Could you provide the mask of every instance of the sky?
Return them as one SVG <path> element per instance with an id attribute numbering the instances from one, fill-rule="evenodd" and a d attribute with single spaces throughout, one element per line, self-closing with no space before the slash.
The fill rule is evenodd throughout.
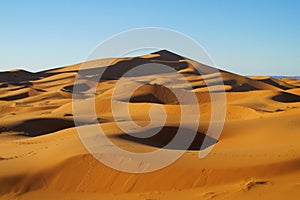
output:
<path id="1" fill-rule="evenodd" d="M 222 69 L 244 75 L 289 75 L 300 76 L 300 1 L 284 0 L 202 0 L 188 1 L 154 0 L 150 1 L 142 0 L 119 1 L 113 0 L 108 1 L 74 0 L 30 1 L 0 0 L 0 71 L 9 70 L 19 68 L 31 71 L 36 71 L 73 64 L 84 61 L 92 50 L 100 43 L 114 35 L 130 29 L 148 27 L 161 27 L 178 31 L 192 38 L 204 47 L 216 64 Z"/>

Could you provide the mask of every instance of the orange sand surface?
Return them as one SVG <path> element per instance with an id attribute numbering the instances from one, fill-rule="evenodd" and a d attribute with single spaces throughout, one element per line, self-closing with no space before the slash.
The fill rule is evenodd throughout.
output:
<path id="1" fill-rule="evenodd" d="M 246 77 L 221 70 L 226 92 L 226 115 L 225 124 L 220 138 L 210 153 L 204 159 L 198 159 L 199 151 L 211 117 L 211 101 L 206 83 L 203 79 L 208 80 L 212 92 L 219 92 L 222 84 L 209 67 L 164 50 L 140 57 L 95 60 L 85 63 L 86 69 L 79 71 L 80 64 L 35 73 L 19 70 L 0 72 L 0 199 L 133 199 L 149 200 L 160 199 L 227 199 L 231 200 L 246 199 L 300 199 L 300 80 L 286 78 L 279 80 L 266 76 Z M 103 75 L 104 79 L 98 83 L 94 100 L 96 105 L 97 123 L 87 114 L 82 116 L 82 126 L 91 129 L 95 126 L 101 126 L 113 143 L 124 149 L 134 152 L 146 152 L 156 150 L 169 141 L 171 135 L 175 135 L 180 122 L 180 106 L 176 97 L 167 86 L 196 93 L 201 113 L 197 141 L 193 142 L 192 147 L 185 151 L 182 157 L 169 166 L 154 172 L 140 174 L 120 172 L 104 165 L 94 158 L 86 149 L 79 138 L 73 119 L 72 100 L 74 80 L 77 75 L 86 78 L 79 82 L 81 91 L 73 96 L 89 105 L 90 97 L 86 95 L 92 85 L 98 81 L 92 78 L 99 69 L 106 70 Z M 148 114 L 152 105 L 160 104 L 167 112 L 166 128 L 162 129 L 158 135 L 147 141 L 133 140 L 127 137 L 120 137 L 125 134 L 118 127 L 111 110 L 111 101 L 129 104 L 132 120 L 141 125 L 148 125 L 150 118 Z M 125 89 L 112 98 L 114 87 L 118 80 L 126 71 L 139 65 L 149 63 L 160 63 L 170 66 L 183 75 L 193 88 L 188 88 L 171 74 L 146 74 L 142 76 L 131 76 L 124 79 L 129 82 L 142 82 L 147 84 L 137 89 L 131 97 Z M 199 67 L 202 75 L 198 74 L 194 68 L 195 64 Z M 173 151 L 184 151 L 178 148 Z M 113 62 L 108 66 L 104 63 Z"/>

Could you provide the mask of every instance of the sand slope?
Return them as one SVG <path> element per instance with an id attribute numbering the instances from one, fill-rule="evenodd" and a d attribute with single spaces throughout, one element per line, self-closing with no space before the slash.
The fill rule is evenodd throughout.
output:
<path id="1" fill-rule="evenodd" d="M 81 63 L 74 65 L 36 73 L 19 70 L 0 72 L 0 199 L 155 199 L 299 199 L 300 195 L 300 125 L 300 81 L 295 79 L 283 79 L 279 80 L 265 76 L 249 78 L 221 70 L 226 92 L 227 108 L 225 125 L 220 140 L 211 138 L 211 144 L 217 143 L 211 153 L 202 160 L 197 157 L 208 127 L 211 115 L 211 101 L 208 91 L 219 92 L 222 87 L 222 83 L 212 68 L 164 50 L 141 57 L 97 60 L 86 62 L 84 70 L 78 71 Z M 200 124 L 196 139 L 182 157 L 173 164 L 159 171 L 143 174 L 133 174 L 120 172 L 104 166 L 89 154 L 79 139 L 73 120 L 72 96 L 83 102 L 82 107 L 83 114 L 79 123 L 89 129 L 100 125 L 113 143 L 124 149 L 134 152 L 146 152 L 153 151 L 167 144 L 174 136 L 180 123 L 180 106 L 177 98 L 168 87 L 185 92 L 195 92 L 201 113 Z M 111 102 L 129 105 L 131 117 L 137 124 L 144 125 L 148 124 L 150 119 L 148 112 L 153 105 L 160 105 L 168 112 L 165 127 L 155 136 L 148 139 L 137 139 L 124 134 L 116 124 L 111 108 Z M 113 97 L 114 88 L 121 76 L 138 65 L 156 63 L 167 65 L 178 72 L 182 77 L 155 69 L 145 70 L 144 74 L 136 76 L 126 76 L 124 89 Z M 95 91 L 96 119 L 84 112 L 86 106 L 90 105 L 89 92 L 95 84 L 98 86 Z M 131 95 L 126 91 L 126 84 L 145 83 Z M 102 72 L 104 78 L 99 84 L 95 74 Z M 75 88 L 74 83 L 76 74 L 82 79 Z M 201 75 L 194 69 L 195 64 L 200 67 Z M 173 149 L 181 152 L 180 146 Z M 190 88 L 183 80 L 189 81 Z M 123 119 L 121 114 L 117 118 Z"/>

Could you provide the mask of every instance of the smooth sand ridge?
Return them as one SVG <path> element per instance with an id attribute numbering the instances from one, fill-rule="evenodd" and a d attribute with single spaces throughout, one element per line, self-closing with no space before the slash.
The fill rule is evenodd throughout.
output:
<path id="1" fill-rule="evenodd" d="M 209 146 L 202 146 L 201 150 L 216 143 L 211 153 L 203 159 L 199 159 L 198 155 L 211 118 L 211 101 L 207 84 L 212 92 L 220 92 L 222 85 L 213 68 L 164 50 L 140 57 L 97 60 L 87 62 L 85 69 L 78 71 L 82 63 L 36 73 L 19 70 L 0 72 L 0 199 L 123 199 L 284 199 L 297 199 L 300 195 L 300 148 L 299 144 L 300 134 L 300 80 L 286 78 L 279 80 L 265 76 L 249 78 L 221 70 L 226 92 L 227 106 L 225 125 L 220 139 L 210 138 Z M 200 115 L 198 133 L 192 144 L 179 160 L 167 167 L 151 173 L 134 174 L 117 171 L 102 164 L 89 154 L 80 140 L 73 120 L 72 97 L 81 102 L 82 116 L 80 116 L 80 126 L 92 131 L 95 126 L 101 126 L 110 140 L 116 145 L 126 150 L 140 153 L 153 151 L 162 148 L 174 138 L 180 125 L 181 109 L 177 98 L 168 87 L 172 87 L 174 91 L 195 92 L 199 106 Z M 117 122 L 125 125 L 131 122 L 121 113 L 117 116 L 113 116 L 111 105 L 113 103 L 120 107 L 129 105 L 131 120 L 142 126 L 146 126 L 150 121 L 149 111 L 153 105 L 160 105 L 167 113 L 165 125 L 155 136 L 144 139 L 125 134 L 118 126 Z M 113 90 L 120 78 L 129 70 L 143 64 L 155 63 L 167 65 L 183 76 L 154 69 L 146 70 L 142 75 L 123 77 L 123 88 L 116 95 Z M 96 104 L 96 119 L 85 109 L 90 105 L 92 100 Z M 126 87 L 138 83 L 143 85 L 130 95 Z M 172 147 L 171 151 L 183 151 L 180 145 Z M 100 83 L 96 76 L 99 72 L 104 72 Z M 74 88 L 76 74 L 80 79 Z M 195 70 L 194 65 L 199 67 L 201 75 Z M 190 131 L 188 127 L 183 130 L 188 135 Z M 91 91 L 95 96 L 95 100 L 91 99 Z M 153 115 L 161 115 L 155 109 Z M 192 106 L 186 103 L 181 106 Z M 133 132 L 137 135 L 143 132 Z M 116 158 L 111 154 L 111 160 Z"/>

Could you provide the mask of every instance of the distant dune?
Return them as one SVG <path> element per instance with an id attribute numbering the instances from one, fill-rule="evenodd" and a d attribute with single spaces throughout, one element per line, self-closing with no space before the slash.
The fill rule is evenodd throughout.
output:
<path id="1" fill-rule="evenodd" d="M 0 72 L 0 199 L 198 199 L 227 199 L 231 200 L 246 199 L 300 199 L 300 80 L 292 78 L 277 79 L 269 76 L 246 77 L 220 70 L 223 81 L 216 75 L 214 68 L 194 61 L 168 51 L 164 50 L 138 57 L 86 61 L 84 70 L 79 70 L 82 63 L 35 73 L 19 70 Z M 101 126 L 113 143 L 124 149 L 134 152 L 144 152 L 153 151 L 163 147 L 173 138 L 180 124 L 180 103 L 169 87 L 186 92 L 195 92 L 201 113 L 197 135 L 191 145 L 181 158 L 171 165 L 158 171 L 142 174 L 133 174 L 117 171 L 102 164 L 89 154 L 79 139 L 73 118 L 72 97 L 79 99 L 83 102 L 83 111 L 88 103 L 88 93 L 96 83 L 95 98 L 97 120 L 87 114 L 81 117 L 80 125 L 88 127 Z M 158 134 L 150 138 L 138 138 L 123 133 L 114 119 L 111 108 L 111 101 L 123 104 L 129 104 L 131 117 L 137 124 L 146 125 L 150 120 L 148 112 L 152 105 L 158 104 L 164 107 L 168 115 L 165 125 Z M 202 146 L 211 117 L 211 100 L 208 91 L 217 93 L 222 91 L 223 85 L 226 93 L 227 107 L 225 125 L 220 138 L 209 138 L 209 145 L 216 144 L 210 154 L 202 160 L 198 158 L 198 153 L 209 146 Z M 143 75 L 128 75 L 124 80 L 128 83 L 145 83 L 131 95 L 124 89 L 112 99 L 112 95 L 117 82 L 127 71 L 143 64 L 164 64 L 175 70 L 189 82 L 190 88 L 173 74 L 155 69 L 145 70 Z M 82 79 L 74 88 L 74 82 L 77 75 Z M 103 78 L 99 83 L 96 75 L 103 72 Z M 183 151 L 179 146 L 174 146 L 173 151 Z M 193 66 L 198 66 L 201 74 L 196 70 Z M 189 134 L 190 129 L 184 129 L 185 133 Z M 108 66 L 104 63 L 113 62 Z"/>

